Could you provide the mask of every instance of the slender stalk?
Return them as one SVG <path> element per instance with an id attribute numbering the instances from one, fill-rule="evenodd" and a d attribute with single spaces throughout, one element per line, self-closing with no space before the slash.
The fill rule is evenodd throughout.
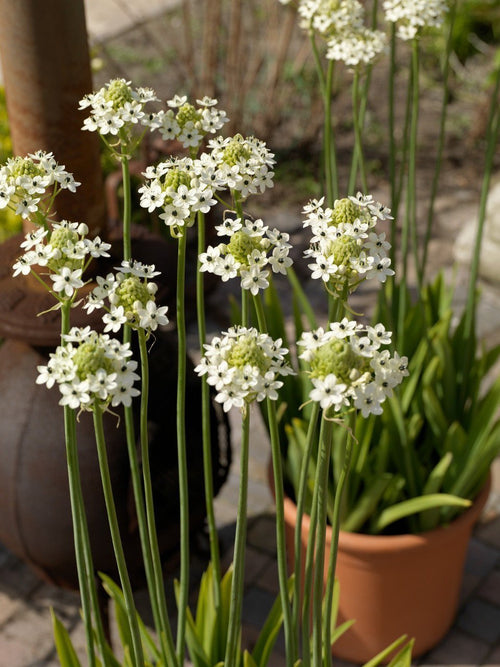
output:
<path id="1" fill-rule="evenodd" d="M 320 667 L 322 663 L 322 640 L 324 620 L 322 611 L 323 607 L 324 572 L 326 526 L 328 483 L 328 477 L 333 427 L 332 421 L 323 418 L 323 429 L 319 449 L 318 466 L 316 482 L 318 487 L 317 500 L 317 528 L 313 593 L 313 667 Z"/>
<path id="2" fill-rule="evenodd" d="M 448 21 L 449 25 L 443 70 L 443 94 L 439 126 L 439 131 L 437 152 L 429 203 L 429 207 L 425 232 L 421 262 L 422 280 L 424 279 L 427 265 L 428 253 L 428 248 L 433 226 L 435 209 L 435 202 L 438 190 L 440 177 L 445 139 L 445 134 L 448 106 L 450 95 L 449 81 L 450 61 L 450 56 L 452 48 L 452 39 L 456 16 L 457 2 L 455 0 L 450 7 Z"/>
<path id="3" fill-rule="evenodd" d="M 389 141 L 389 176 L 391 192 L 391 208 L 393 216 L 391 223 L 391 231 L 390 236 L 391 248 L 390 252 L 391 264 L 394 265 L 395 261 L 396 231 L 396 214 L 397 210 L 396 201 L 397 194 L 396 175 L 396 153 L 395 122 L 395 88 L 396 66 L 396 30 L 395 23 L 391 23 L 390 42 L 389 74 L 388 83 L 388 119 Z"/>
<path id="4" fill-rule="evenodd" d="M 249 442 L 250 420 L 249 407 L 245 406 L 242 418 L 241 449 L 240 454 L 240 487 L 237 514 L 233 561 L 234 570 L 231 591 L 228 629 L 224 665 L 237 665 L 236 659 L 239 652 L 238 646 L 241 620 L 241 612 L 243 592 L 245 555 L 247 524 L 248 467 L 249 457 Z"/>
<path id="5" fill-rule="evenodd" d="M 295 556 L 294 569 L 294 590 L 292 614 L 292 622 L 298 637 L 300 636 L 300 607 L 302 572 L 302 522 L 305 511 L 305 504 L 307 485 L 309 476 L 308 472 L 309 462 L 311 459 L 316 441 L 314 437 L 316 430 L 319 411 L 319 403 L 314 402 L 309 420 L 307 436 L 307 444 L 302 463 L 300 474 L 298 490 L 296 501 L 296 522 L 294 540 L 294 552 Z"/>
<path id="6" fill-rule="evenodd" d="M 416 210 L 416 172 L 417 150 L 417 142 L 419 111 L 419 57 L 418 38 L 412 39 L 412 105 L 410 135 L 408 168 L 408 172 L 406 214 L 412 240 L 412 246 L 417 280 L 418 290 L 422 288 L 422 268 L 419 261 Z"/>
<path id="7" fill-rule="evenodd" d="M 131 250 L 131 187 L 130 178 L 129 159 L 128 155 L 122 154 L 120 158 L 122 169 L 123 199 L 123 211 L 122 215 L 123 233 L 123 259 L 129 261 L 132 255 Z"/>
<path id="8" fill-rule="evenodd" d="M 288 592 L 288 581 L 286 551 L 283 477 L 282 460 L 275 403 L 272 399 L 266 399 L 273 468 L 275 495 L 276 518 L 277 562 L 280 593 L 282 605 L 285 638 L 287 667 L 293 667 L 298 657 L 298 641 L 293 630 L 291 605 Z M 259 295 L 253 297 L 260 331 L 267 334 L 267 327 L 263 305 Z"/>
<path id="9" fill-rule="evenodd" d="M 334 60 L 329 60 L 326 77 L 324 97 L 324 140 L 326 189 L 327 193 L 327 202 L 329 206 L 333 206 L 334 202 L 338 197 L 338 180 L 335 144 L 333 137 L 332 116 L 332 92 L 334 69 Z"/>
<path id="10" fill-rule="evenodd" d="M 138 333 L 141 367 L 141 393 L 140 432 L 141 454 L 146 512 L 147 532 L 149 539 L 149 550 L 151 561 L 153 593 L 152 597 L 155 601 L 156 613 L 159 619 L 156 619 L 162 650 L 166 658 L 166 664 L 174 666 L 177 662 L 173 638 L 168 615 L 162 567 L 156 527 L 154 503 L 149 456 L 148 417 L 149 385 L 149 371 L 146 335 L 144 330 L 140 329 Z"/>
<path id="11" fill-rule="evenodd" d="M 96 659 L 92 626 L 92 610 L 96 618 L 97 636 L 102 656 L 105 656 L 105 643 L 96 595 L 92 596 L 92 587 L 95 591 L 94 571 L 89 541 L 86 537 L 86 518 L 81 487 L 76 436 L 76 416 L 74 410 L 65 405 L 63 410 L 66 453 L 71 510 L 75 549 L 75 555 L 84 622 L 87 652 L 90 667 L 95 667 Z M 67 301 L 61 304 L 61 335 L 67 334 L 69 330 L 71 302 Z"/>
<path id="12" fill-rule="evenodd" d="M 132 641 L 131 654 L 133 658 L 134 667 L 143 667 L 144 659 L 135 605 L 122 544 L 113 494 L 103 426 L 102 409 L 96 400 L 94 404 L 93 416 L 98 458 L 102 484 L 114 552 L 124 598 Z"/>
<path id="13" fill-rule="evenodd" d="M 326 665 L 329 666 L 333 663 L 330 649 L 331 644 L 331 617 L 333 598 L 338 547 L 340 524 L 340 514 L 342 503 L 343 492 L 349 474 L 353 442 L 353 435 L 348 430 L 343 465 L 339 477 L 335 491 L 331 530 L 331 546 L 329 558 L 328 571 L 325 595 L 325 615 L 323 629 L 323 644 L 325 651 Z M 354 417 L 352 421 L 353 425 L 355 421 L 355 413 L 353 413 Z"/>
<path id="14" fill-rule="evenodd" d="M 359 170 L 361 185 L 363 192 L 367 192 L 366 172 L 365 168 L 362 144 L 362 128 L 361 113 L 359 95 L 359 71 L 355 69 L 352 87 L 352 106 L 353 114 L 354 136 L 355 141 L 353 161 L 352 160 L 348 189 L 348 194 L 352 195 L 355 192 L 357 172 Z"/>
<path id="15" fill-rule="evenodd" d="M 177 278 L 176 309 L 178 340 L 178 354 L 177 413 L 177 442 L 180 510 L 180 578 L 176 651 L 178 664 L 182 665 L 184 660 L 188 597 L 189 593 L 189 498 L 186 447 L 185 412 L 186 382 L 186 336 L 185 313 L 185 276 L 187 232 L 185 228 L 178 241 Z"/>
<path id="16" fill-rule="evenodd" d="M 213 469 L 211 443 L 210 414 L 210 392 L 209 385 L 203 380 L 201 387 L 202 430 L 203 450 L 203 461 L 206 507 L 211 559 L 214 576 L 214 597 L 216 609 L 220 608 L 221 596 L 220 589 L 221 573 L 219 544 L 214 507 L 213 474 Z M 196 281 L 197 305 L 197 315 L 200 350 L 203 351 L 206 340 L 205 304 L 204 281 L 204 274 L 200 270 L 200 263 L 198 259 L 198 267 Z M 205 218 L 203 213 L 198 212 L 198 258 L 205 250 Z"/>

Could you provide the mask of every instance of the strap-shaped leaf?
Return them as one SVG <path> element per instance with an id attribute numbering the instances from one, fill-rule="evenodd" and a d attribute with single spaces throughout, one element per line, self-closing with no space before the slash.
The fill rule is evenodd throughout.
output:
<path id="1" fill-rule="evenodd" d="M 51 613 L 54 639 L 59 661 L 62 667 L 81 667 L 80 663 L 68 632 L 64 626 L 56 616 L 53 609 L 51 609 Z"/>
<path id="2" fill-rule="evenodd" d="M 375 667 L 381 663 L 387 658 L 398 648 L 408 640 L 407 635 L 402 635 L 385 649 L 383 650 L 366 663 L 365 663 L 363 667 Z M 413 645 L 413 640 L 409 641 L 410 649 Z"/>
<path id="3" fill-rule="evenodd" d="M 387 508 L 382 511 L 377 519 L 374 523 L 374 528 L 375 532 L 380 532 L 389 525 L 394 522 L 420 512 L 439 507 L 450 506 L 454 507 L 467 508 L 472 504 L 469 500 L 448 494 L 431 494 L 409 499 Z"/>

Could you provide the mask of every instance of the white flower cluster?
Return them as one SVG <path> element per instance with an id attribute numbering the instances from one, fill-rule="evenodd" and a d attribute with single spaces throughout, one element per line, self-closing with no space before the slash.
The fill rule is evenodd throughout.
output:
<path id="1" fill-rule="evenodd" d="M 208 147 L 211 151 L 210 156 L 217 171 L 217 176 L 227 188 L 238 193 L 239 198 L 243 200 L 250 195 L 264 192 L 266 188 L 272 188 L 274 173 L 271 168 L 275 165 L 274 154 L 269 150 L 264 142 L 254 137 L 244 137 L 237 133 L 232 137 L 224 138 L 218 137 L 209 141 Z"/>
<path id="2" fill-rule="evenodd" d="M 327 41 L 327 49 L 326 58 L 333 60 L 340 60 L 350 67 L 355 67 L 372 62 L 378 54 L 384 50 L 386 43 L 384 32 L 369 29 L 363 24 L 364 12 L 363 6 L 359 0 L 299 0 L 298 11 L 301 18 L 300 23 L 301 27 L 319 34 Z M 281 0 L 282 4 L 289 4 L 285 1 Z"/>
<path id="3" fill-rule="evenodd" d="M 52 228 L 48 230 L 41 227 L 27 234 L 21 246 L 26 251 L 13 265 L 13 277 L 20 274 L 27 275 L 32 271 L 33 267 L 46 267 L 50 272 L 50 278 L 53 282 L 53 290 L 59 299 L 72 298 L 76 290 L 83 286 L 82 275 L 92 258 L 109 257 L 110 244 L 103 241 L 97 236 L 93 239 L 86 238 L 88 231 L 87 224 L 63 221 L 52 223 Z"/>
<path id="4" fill-rule="evenodd" d="M 151 129 L 158 129 L 161 133 L 163 140 L 177 139 L 186 148 L 197 148 L 207 134 L 213 134 L 222 128 L 229 119 L 225 111 L 214 108 L 218 100 L 205 96 L 202 100 L 197 99 L 198 108 L 187 101 L 187 96 L 176 96 L 167 102 L 168 110 L 162 110 L 151 116 Z"/>
<path id="5" fill-rule="evenodd" d="M 109 405 L 115 407 L 121 404 L 129 406 L 133 398 L 141 393 L 132 385 L 139 377 L 135 372 L 138 363 L 130 359 L 132 352 L 129 344 L 123 344 L 105 334 L 99 334 L 87 327 L 83 328 L 73 327 L 68 334 L 63 336 L 64 344 L 51 353 L 47 366 L 38 366 L 37 384 L 45 384 L 49 389 L 56 383 L 61 394 L 60 405 L 67 405 L 71 408 L 92 411 L 96 402 L 105 410 Z"/>
<path id="6" fill-rule="evenodd" d="M 260 219 L 254 220 L 226 217 L 223 223 L 216 227 L 219 236 L 230 236 L 228 244 L 222 243 L 214 247 L 209 245 L 206 252 L 200 255 L 200 271 L 217 274 L 224 282 L 237 276 L 241 277 L 241 287 L 250 291 L 253 295 L 257 295 L 260 289 L 268 288 L 269 266 L 273 272 L 285 274 L 287 269 L 292 263 L 289 253 L 290 246 L 288 234 L 281 232 L 275 228 L 271 230 Z"/>
<path id="7" fill-rule="evenodd" d="M 141 88 L 133 89 L 128 81 L 121 79 L 113 79 L 96 92 L 87 95 L 80 101 L 79 110 L 90 109 L 90 114 L 84 121 L 82 129 L 88 131 L 97 132 L 101 135 L 117 135 L 122 128 L 139 124 L 150 127 L 150 116 L 144 110 L 146 103 L 157 100 L 155 92 L 148 88 Z"/>
<path id="8" fill-rule="evenodd" d="M 148 167 L 143 175 L 149 181 L 138 189 L 141 195 L 140 204 L 150 212 L 162 207 L 163 211 L 159 216 L 171 230 L 174 236 L 178 236 L 181 229 L 194 223 L 194 214 L 199 211 L 206 214 L 217 201 L 213 198 L 214 190 L 223 186 L 211 161 L 187 158 L 172 158 L 157 165 Z"/>
<path id="9" fill-rule="evenodd" d="M 383 5 L 386 20 L 398 24 L 397 35 L 404 40 L 410 40 L 416 37 L 422 28 L 431 27 L 439 27 L 443 24 L 444 14 L 448 9 L 447 4 L 445 0 L 384 0 Z"/>
<path id="10" fill-rule="evenodd" d="M 137 261 L 123 261 L 116 275 L 111 273 L 104 278 L 96 277 L 97 285 L 89 295 L 84 307 L 89 313 L 96 309 L 102 308 L 106 310 L 103 320 L 105 324 L 104 332 L 111 331 L 115 333 L 119 331 L 123 324 L 127 324 L 136 329 L 144 329 L 148 334 L 163 325 L 168 324 L 167 306 L 157 306 L 155 299 L 157 285 L 148 279 L 160 274 L 155 269 L 154 265 L 145 265 Z"/>
<path id="11" fill-rule="evenodd" d="M 254 328 L 232 327 L 220 337 L 215 337 L 210 344 L 205 345 L 205 354 L 195 371 L 201 376 L 206 375 L 208 384 L 214 387 L 217 393 L 215 400 L 222 404 L 224 411 L 229 411 L 234 406 L 243 410 L 253 401 L 262 401 L 266 397 L 276 401 L 278 396 L 277 391 L 284 383 L 277 378 L 294 373 L 284 357 L 289 351 L 281 347 L 282 343 L 281 339 L 274 340 L 266 334 L 260 333 Z"/>
<path id="12" fill-rule="evenodd" d="M 330 290 L 338 292 L 351 291 L 363 280 L 375 278 L 384 283 L 387 277 L 395 274 L 390 267 L 391 261 L 387 255 L 390 245 L 385 239 L 385 233 L 378 234 L 373 230 L 378 220 L 391 218 L 389 209 L 374 201 L 370 195 L 366 196 L 359 193 L 356 197 L 351 197 L 337 200 L 332 208 L 323 208 L 324 199 L 312 201 L 304 207 L 305 220 L 304 227 L 311 227 L 312 235 L 310 247 L 303 254 L 314 261 L 309 265 L 313 279 L 322 279 Z"/>
<path id="13" fill-rule="evenodd" d="M 382 350 L 381 346 L 390 344 L 392 335 L 381 323 L 374 326 L 364 326 L 346 318 L 339 322 L 332 323 L 326 332 L 323 328 L 304 333 L 298 343 L 304 350 L 299 356 L 310 364 L 310 377 L 313 387 L 310 393 L 310 399 L 319 403 L 322 409 L 338 411 L 351 408 L 361 410 L 363 416 L 382 414 L 382 404 L 386 398 L 392 396 L 393 390 L 408 373 L 408 361 L 406 357 L 401 357 L 395 352 L 393 357 L 387 349 Z"/>
<path id="14" fill-rule="evenodd" d="M 65 166 L 57 163 L 52 153 L 39 151 L 24 157 L 17 156 L 9 159 L 0 169 L 0 209 L 9 207 L 18 215 L 25 219 L 36 213 L 44 204 L 43 197 L 49 195 L 48 199 L 50 203 L 62 188 L 74 192 L 80 183 L 75 181 L 73 175 L 65 170 Z"/>

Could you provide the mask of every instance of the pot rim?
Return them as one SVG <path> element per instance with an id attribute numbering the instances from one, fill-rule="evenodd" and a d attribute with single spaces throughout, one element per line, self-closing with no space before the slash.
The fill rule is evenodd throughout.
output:
<path id="1" fill-rule="evenodd" d="M 356 533 L 339 530 L 339 547 L 346 551 L 352 550 L 357 551 L 361 548 L 365 551 L 377 553 L 395 549 L 400 550 L 408 550 L 422 547 L 430 542 L 435 543 L 441 541 L 447 541 L 452 534 L 462 531 L 469 531 L 479 517 L 487 501 L 491 487 L 491 472 L 481 490 L 467 510 L 454 519 L 450 523 L 419 534 L 408 533 L 395 535 L 371 535 L 363 533 Z M 289 497 L 285 496 L 285 510 L 296 516 L 296 505 Z M 309 530 L 310 516 L 305 514 L 302 521 L 303 530 Z M 331 542 L 331 526 L 327 525 L 327 540 Z"/>

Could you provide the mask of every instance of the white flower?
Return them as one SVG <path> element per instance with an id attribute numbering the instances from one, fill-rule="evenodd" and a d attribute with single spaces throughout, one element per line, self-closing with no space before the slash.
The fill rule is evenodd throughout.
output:
<path id="1" fill-rule="evenodd" d="M 284 359 L 288 351 L 281 347 L 281 340 L 274 341 L 266 334 L 261 334 L 255 328 L 233 327 L 220 337 L 213 338 L 211 344 L 205 345 L 205 355 L 194 371 L 201 376 L 205 376 L 208 383 L 216 388 L 217 394 L 215 400 L 223 405 L 224 411 L 229 411 L 233 406 L 242 409 L 249 403 L 267 398 L 274 400 L 278 397 L 277 390 L 283 385 L 278 377 L 294 372 Z"/>
<path id="2" fill-rule="evenodd" d="M 121 329 L 121 326 L 127 322 L 127 318 L 123 306 L 119 306 L 117 307 L 113 307 L 110 312 L 105 314 L 102 319 L 105 324 L 104 331 L 105 333 L 111 331 L 115 333 Z"/>
<path id="3" fill-rule="evenodd" d="M 168 318 L 166 315 L 168 308 L 167 306 L 158 307 L 154 301 L 152 300 L 147 302 L 145 309 L 141 307 L 137 309 L 137 314 L 140 319 L 139 326 L 149 331 L 155 331 L 158 326 L 162 326 L 168 324 Z"/>
<path id="4" fill-rule="evenodd" d="M 320 403 L 320 407 L 325 410 L 331 407 L 338 411 L 343 406 L 347 404 L 347 400 L 345 396 L 346 384 L 339 383 L 335 374 L 331 373 L 323 379 L 313 377 L 312 381 L 314 388 L 310 393 L 311 400 Z"/>
<path id="5" fill-rule="evenodd" d="M 50 275 L 51 280 L 54 282 L 53 288 L 56 293 L 62 294 L 67 297 L 73 296 L 74 291 L 82 287 L 84 283 L 81 279 L 82 271 L 81 269 L 72 270 L 68 267 L 64 266 L 60 272 Z"/>
<path id="6" fill-rule="evenodd" d="M 443 24 L 444 14 L 448 9 L 447 4 L 444 0 L 384 0 L 383 5 L 386 20 L 390 22 L 397 23 L 398 27 L 397 35 L 404 40 L 410 40 L 416 37 L 421 30 L 427 27 L 439 27 Z"/>

